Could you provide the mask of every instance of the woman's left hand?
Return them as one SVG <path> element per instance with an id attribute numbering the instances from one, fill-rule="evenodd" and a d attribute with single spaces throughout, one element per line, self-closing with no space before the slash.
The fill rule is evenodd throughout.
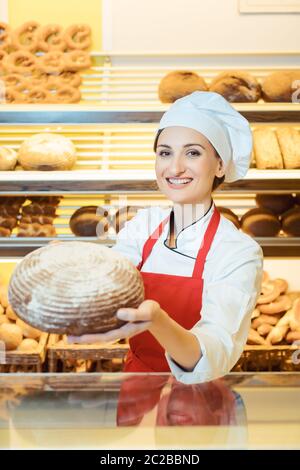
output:
<path id="1" fill-rule="evenodd" d="M 155 301 L 151 300 L 144 300 L 137 309 L 129 308 L 122 308 L 117 311 L 117 317 L 121 320 L 128 322 L 118 329 L 112 330 L 108 332 L 100 334 L 88 334 L 80 336 L 68 336 L 68 343 L 74 343 L 85 344 L 101 342 L 109 342 L 124 338 L 128 338 L 147 330 L 157 322 L 158 322 L 162 311 L 159 304 Z"/>

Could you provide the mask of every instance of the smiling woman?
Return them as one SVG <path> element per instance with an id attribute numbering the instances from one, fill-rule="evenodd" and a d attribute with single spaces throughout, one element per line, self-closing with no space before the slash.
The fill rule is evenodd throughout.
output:
<path id="1" fill-rule="evenodd" d="M 128 324 L 107 334 L 77 338 L 77 341 L 104 341 L 122 337 L 130 337 L 130 348 L 125 367 L 125 372 L 172 372 L 178 380 L 187 383 L 198 383 L 212 380 L 229 372 L 241 354 L 247 339 L 252 312 L 260 291 L 263 263 L 262 250 L 254 240 L 237 229 L 234 224 L 220 215 L 213 202 L 212 190 L 224 180 L 230 182 L 244 177 L 249 167 L 252 144 L 252 137 L 248 122 L 219 94 L 207 92 L 195 92 L 176 101 L 162 117 L 154 143 L 156 155 L 156 175 L 159 188 L 173 204 L 172 210 L 156 207 L 141 210 L 119 233 L 115 249 L 130 259 L 140 271 L 143 279 L 146 299 L 137 309 L 127 308 L 118 310 L 117 316 Z"/>

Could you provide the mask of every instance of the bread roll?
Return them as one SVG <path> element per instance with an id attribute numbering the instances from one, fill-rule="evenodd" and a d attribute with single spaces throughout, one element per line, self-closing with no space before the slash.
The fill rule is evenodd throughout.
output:
<path id="1" fill-rule="evenodd" d="M 224 98 L 230 102 L 256 102 L 260 98 L 261 92 L 261 88 L 259 82 L 251 74 L 241 71 L 228 71 L 220 74 L 213 79 L 209 87 L 210 91 L 215 92 L 221 94 Z"/>
<path id="2" fill-rule="evenodd" d="M 17 162 L 17 153 L 12 149 L 8 147 L 2 146 L 0 148 L 0 171 L 3 171 L 14 170 L 16 166 Z"/>
<path id="3" fill-rule="evenodd" d="M 238 216 L 232 211 L 230 209 L 223 207 L 217 207 L 218 210 L 221 214 L 222 215 L 232 222 L 238 229 L 240 228 L 240 224 Z"/>
<path id="4" fill-rule="evenodd" d="M 179 70 L 181 71 L 174 71 L 167 74 L 161 81 L 159 85 L 159 98 L 161 102 L 166 103 L 171 103 L 195 91 L 207 91 L 208 88 L 203 78 L 196 73 L 189 71 Z"/>
<path id="5" fill-rule="evenodd" d="M 281 71 L 275 72 L 266 77 L 262 85 L 262 95 L 265 101 L 270 102 L 291 102 L 293 98 L 293 94 L 296 90 L 300 88 L 300 84 L 296 82 L 300 80 L 300 71 L 290 71 Z"/>
<path id="6" fill-rule="evenodd" d="M 124 227 L 126 222 L 130 221 L 135 216 L 137 212 L 140 208 L 139 206 L 129 206 L 121 208 L 117 212 L 115 218 L 115 226 L 117 234 L 121 229 L 125 228 Z"/>
<path id="7" fill-rule="evenodd" d="M 277 139 L 275 132 L 269 129 L 263 128 L 265 129 L 258 129 L 253 132 L 254 142 L 254 148 L 256 160 L 256 167 L 259 169 L 283 169 L 283 160 L 280 148 Z"/>
<path id="8" fill-rule="evenodd" d="M 281 151 L 283 158 L 284 167 L 287 169 L 295 169 L 300 168 L 300 135 L 299 131 L 293 128 L 289 127 L 277 127 L 276 133 Z"/>
<path id="9" fill-rule="evenodd" d="M 17 348 L 21 343 L 23 338 L 21 329 L 16 324 L 8 323 L 4 323 L 0 325 L 0 341 L 3 341 L 7 350 L 13 350 Z"/>
<path id="10" fill-rule="evenodd" d="M 298 207 L 294 207 L 285 213 L 281 216 L 282 226 L 283 231 L 289 236 L 300 237 L 300 208 Z"/>
<path id="11" fill-rule="evenodd" d="M 27 139 L 21 144 L 18 155 L 18 161 L 24 170 L 70 170 L 74 165 L 76 161 L 76 150 L 71 140 L 58 134 L 44 133 L 37 134 Z"/>
<path id="12" fill-rule="evenodd" d="M 250 210 L 244 214 L 241 220 L 241 227 L 243 231 L 252 236 L 257 237 L 273 237 L 277 236 L 281 228 L 280 220 L 270 211 L 266 209 L 259 208 L 255 208 Z"/>
<path id="13" fill-rule="evenodd" d="M 108 230 L 108 221 L 104 214 L 99 214 L 98 207 L 96 206 L 86 206 L 78 209 L 74 212 L 70 219 L 69 223 L 71 231 L 77 236 L 88 237 L 96 237 L 98 233 L 100 235 Z"/>
<path id="14" fill-rule="evenodd" d="M 258 206 L 265 209 L 269 210 L 276 215 L 279 215 L 285 212 L 294 206 L 294 197 L 290 194 L 257 194 L 255 199 Z"/>
<path id="15" fill-rule="evenodd" d="M 125 323 L 116 317 L 116 311 L 122 307 L 138 307 L 144 298 L 144 290 L 142 278 L 138 270 L 124 257 L 110 249 L 95 243 L 77 242 L 50 244 L 34 251 L 27 255 L 17 265 L 10 281 L 9 290 L 9 300 L 18 316 L 28 324 L 42 331 L 73 335 L 81 335 L 87 333 L 105 332 L 119 327 Z"/>

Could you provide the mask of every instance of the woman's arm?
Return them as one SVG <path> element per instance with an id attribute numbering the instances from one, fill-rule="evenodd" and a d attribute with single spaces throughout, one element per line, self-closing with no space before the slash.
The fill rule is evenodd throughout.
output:
<path id="1" fill-rule="evenodd" d="M 136 309 L 128 308 L 120 309 L 117 313 L 118 318 L 127 322 L 125 325 L 118 329 L 102 334 L 84 335 L 80 337 L 68 337 L 69 342 L 84 343 L 108 342 L 123 338 L 130 337 L 147 330 L 151 333 L 175 362 L 183 369 L 188 371 L 193 369 L 201 357 L 201 350 L 199 341 L 195 335 L 181 326 L 169 317 L 167 313 L 161 309 L 157 302 L 150 300 L 146 300 Z"/>

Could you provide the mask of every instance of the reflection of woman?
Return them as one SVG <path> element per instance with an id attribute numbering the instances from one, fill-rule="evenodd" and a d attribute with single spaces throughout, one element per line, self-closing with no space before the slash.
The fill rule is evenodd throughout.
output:
<path id="1" fill-rule="evenodd" d="M 220 215 L 212 200 L 212 191 L 224 180 L 230 182 L 244 177 L 249 167 L 252 144 L 251 132 L 247 121 L 219 94 L 206 92 L 196 92 L 176 101 L 163 116 L 155 141 L 157 181 L 160 189 L 173 203 L 173 210 L 156 207 L 140 211 L 119 234 L 115 249 L 130 259 L 141 272 L 145 287 L 146 300 L 136 309 L 124 309 L 118 312 L 118 317 L 129 322 L 119 329 L 102 335 L 86 335 L 76 341 L 108 341 L 122 337 L 131 337 L 130 349 L 125 368 L 125 372 L 172 372 L 181 382 L 192 383 L 208 381 L 224 375 L 230 370 L 238 359 L 246 342 L 250 324 L 250 318 L 260 290 L 263 257 L 261 248 L 253 239 L 241 232 L 229 221 Z"/>
<path id="2" fill-rule="evenodd" d="M 161 426 L 228 425 L 236 425 L 236 395 L 220 380 L 212 381 L 207 383 L 192 385 L 185 385 L 173 379 L 170 383 L 167 376 L 158 376 L 154 375 L 148 376 L 133 375 L 128 377 L 122 384 L 120 392 L 117 415 L 117 426 L 131 426 L 140 424 L 145 415 L 157 406 L 156 419 L 156 425 Z"/>

